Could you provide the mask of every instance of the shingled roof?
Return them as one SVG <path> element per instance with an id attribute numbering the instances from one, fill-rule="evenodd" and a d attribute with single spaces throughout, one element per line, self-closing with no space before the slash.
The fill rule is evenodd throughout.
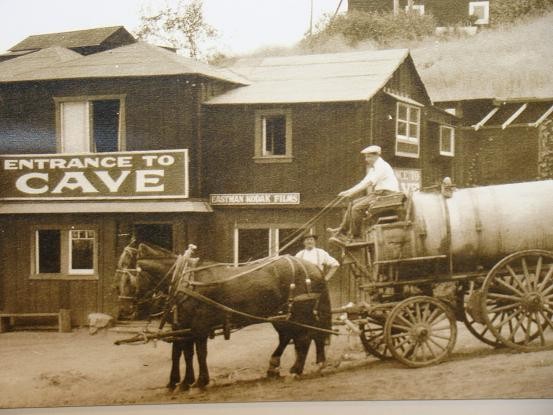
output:
<path id="1" fill-rule="evenodd" d="M 82 56 L 65 48 L 50 48 L 8 61 L 0 64 L 0 82 L 42 81 L 47 80 L 78 79 L 127 77 L 141 77 L 175 75 L 200 75 L 211 78 L 219 79 L 238 84 L 245 84 L 249 83 L 242 77 L 225 69 L 219 69 L 193 59 L 184 57 L 159 47 L 142 42 L 132 44 L 90 55 Z M 62 53 L 66 56 L 73 59 L 52 59 L 50 64 L 46 64 L 45 55 L 51 56 Z M 5 70 L 10 63 L 11 69 Z"/>
<path id="2" fill-rule="evenodd" d="M 8 50 L 13 52 L 27 50 L 35 50 L 58 46 L 72 49 L 77 48 L 98 47 L 117 39 L 116 46 L 120 46 L 135 42 L 134 37 L 122 26 L 115 26 L 111 27 L 106 27 L 82 30 L 54 33 L 29 36 Z"/>
<path id="3" fill-rule="evenodd" d="M 253 104 L 362 101 L 368 100 L 384 86 L 410 54 L 406 48 L 405 49 L 387 50 L 293 56 L 283 57 L 251 58 L 238 61 L 229 69 L 253 81 L 251 85 L 234 89 L 211 99 L 206 104 Z"/>

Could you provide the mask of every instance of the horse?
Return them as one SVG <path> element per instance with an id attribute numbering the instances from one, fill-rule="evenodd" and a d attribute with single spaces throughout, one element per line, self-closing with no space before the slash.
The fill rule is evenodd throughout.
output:
<path id="1" fill-rule="evenodd" d="M 174 389 L 180 381 L 179 389 L 186 390 L 192 385 L 204 388 L 210 382 L 207 364 L 207 341 L 215 329 L 233 327 L 238 329 L 261 321 L 249 317 L 269 318 L 278 315 L 288 319 L 271 322 L 279 335 L 279 342 L 270 359 L 267 377 L 280 377 L 280 359 L 288 344 L 293 340 L 297 358 L 289 372 L 294 376 L 302 375 L 311 339 L 316 343 L 316 362 L 321 369 L 325 363 L 325 341 L 331 326 L 331 306 L 326 283 L 320 270 L 309 262 L 290 256 L 269 258 L 238 267 L 204 261 L 192 272 L 194 292 L 217 303 L 246 314 L 239 315 L 225 312 L 211 305 L 182 293 L 172 300 L 176 309 L 176 318 L 172 322 L 173 330 L 190 329 L 190 336 L 173 341 L 172 354 L 172 365 L 168 388 Z M 153 267 L 154 261 L 140 263 L 140 271 L 157 276 L 157 286 L 162 287 L 167 295 L 168 285 L 160 281 L 169 279 L 171 268 L 167 263 Z M 185 375 L 181 383 L 179 366 L 180 354 L 184 354 L 186 367 Z M 196 380 L 193 366 L 194 346 L 199 364 L 199 375 Z M 136 251 L 125 250 L 122 255 L 133 256 L 137 264 L 141 243 Z M 305 326 L 317 327 L 328 331 L 324 332 L 311 329 Z M 126 262 L 132 266 L 133 257 Z M 170 319 L 174 313 L 168 313 Z"/>

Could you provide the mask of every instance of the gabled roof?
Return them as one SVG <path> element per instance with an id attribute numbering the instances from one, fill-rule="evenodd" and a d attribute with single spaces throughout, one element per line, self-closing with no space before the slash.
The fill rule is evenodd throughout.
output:
<path id="1" fill-rule="evenodd" d="M 0 82 L 40 81 L 45 80 L 80 79 L 126 77 L 141 77 L 175 75 L 200 75 L 239 84 L 247 84 L 248 82 L 238 75 L 224 69 L 219 69 L 192 59 L 181 56 L 159 47 L 142 42 L 132 44 L 85 56 L 69 51 L 79 57 L 72 59 L 60 60 L 49 65 L 28 68 L 22 60 L 27 57 L 31 58 L 47 50 L 38 52 L 0 64 Z M 21 65 L 20 70 L 11 72 L 4 75 L 4 65 L 10 64 Z M 50 48 L 58 51 L 64 48 Z"/>
<path id="2" fill-rule="evenodd" d="M 25 77 L 25 73 L 34 73 L 42 69 L 61 63 L 80 58 L 83 56 L 78 53 L 62 47 L 51 47 L 6 61 L 0 63 L 0 82 L 5 82 L 20 77 Z"/>
<path id="3" fill-rule="evenodd" d="M 43 49 L 55 46 L 59 46 L 67 48 L 78 48 L 100 46 L 107 41 L 112 36 L 118 32 L 126 39 L 125 44 L 132 42 L 134 39 L 131 34 L 127 32 L 123 26 L 115 26 L 111 27 L 105 27 L 92 29 L 53 33 L 29 36 L 8 50 L 13 51 L 34 50 Z"/>
<path id="4" fill-rule="evenodd" d="M 239 60 L 229 69 L 253 81 L 251 85 L 235 89 L 209 100 L 206 104 L 259 104 L 358 101 L 367 101 L 384 87 L 394 73 L 410 54 L 406 48 L 396 50 L 388 50 L 278 57 L 258 58 Z"/>

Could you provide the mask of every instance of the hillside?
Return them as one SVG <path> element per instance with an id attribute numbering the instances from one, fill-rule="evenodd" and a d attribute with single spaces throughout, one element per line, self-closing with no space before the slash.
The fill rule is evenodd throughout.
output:
<path id="1" fill-rule="evenodd" d="M 472 37 L 446 41 L 441 41 L 434 39 L 415 46 L 412 51 L 415 62 L 433 100 L 438 101 L 487 97 L 553 97 L 553 12 L 551 14 L 532 20 L 511 28 L 483 31 Z"/>

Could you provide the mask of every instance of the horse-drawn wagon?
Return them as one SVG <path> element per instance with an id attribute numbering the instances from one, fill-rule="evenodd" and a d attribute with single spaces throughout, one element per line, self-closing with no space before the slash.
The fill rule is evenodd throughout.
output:
<path id="1" fill-rule="evenodd" d="M 483 342 L 496 346 L 502 345 L 522 351 L 540 350 L 553 345 L 553 227 L 553 181 L 532 182 L 455 190 L 444 183 L 440 191 L 416 192 L 408 197 L 395 196 L 379 199 L 374 205 L 362 240 L 347 242 L 333 238 L 343 248 L 344 260 L 355 278 L 358 295 L 353 306 L 342 309 L 347 313 L 347 324 L 358 332 L 366 352 L 381 358 L 392 357 L 411 367 L 420 367 L 439 362 L 448 356 L 455 345 L 458 321 L 463 321 L 470 332 Z"/>
<path id="2" fill-rule="evenodd" d="M 440 189 L 381 197 L 373 203 L 361 240 L 330 239 L 343 248 L 343 266 L 347 266 L 355 281 L 357 295 L 350 305 L 335 309 L 347 326 L 358 334 L 367 353 L 382 358 L 393 357 L 409 367 L 420 367 L 440 362 L 450 355 L 456 342 L 457 323 L 462 321 L 474 336 L 492 346 L 504 346 L 523 351 L 541 350 L 553 346 L 553 180 L 455 190 L 445 180 Z M 126 247 L 119 264 L 121 299 L 136 303 L 161 301 L 163 320 L 173 317 L 174 332 L 144 333 L 123 343 L 163 337 L 183 346 L 188 369 L 185 383 L 195 376 L 189 374 L 193 350 L 190 341 L 195 341 L 200 361 L 200 378 L 205 385 L 208 380 L 205 359 L 205 343 L 210 334 L 219 333 L 228 338 L 231 330 L 258 322 L 272 322 L 279 333 L 279 344 L 271 358 L 268 374 L 277 373 L 281 354 L 292 339 L 296 347 L 297 359 L 291 372 L 301 374 L 311 337 L 317 340 L 317 362 L 324 362 L 324 336 L 337 333 L 330 326 L 330 307 L 325 281 L 319 269 L 312 264 L 290 256 L 266 258 L 239 267 L 217 263 L 197 264 L 190 251 L 178 257 L 170 252 L 162 252 L 161 258 L 152 258 L 152 249 L 141 245 Z M 173 347 L 173 370 L 178 372 L 179 348 Z M 141 290 L 136 281 L 145 273 L 146 288 Z M 180 376 L 172 374 L 170 385 Z M 322 213 L 305 225 L 310 226 Z M 128 289 L 133 285 L 138 288 L 129 293 Z"/>

